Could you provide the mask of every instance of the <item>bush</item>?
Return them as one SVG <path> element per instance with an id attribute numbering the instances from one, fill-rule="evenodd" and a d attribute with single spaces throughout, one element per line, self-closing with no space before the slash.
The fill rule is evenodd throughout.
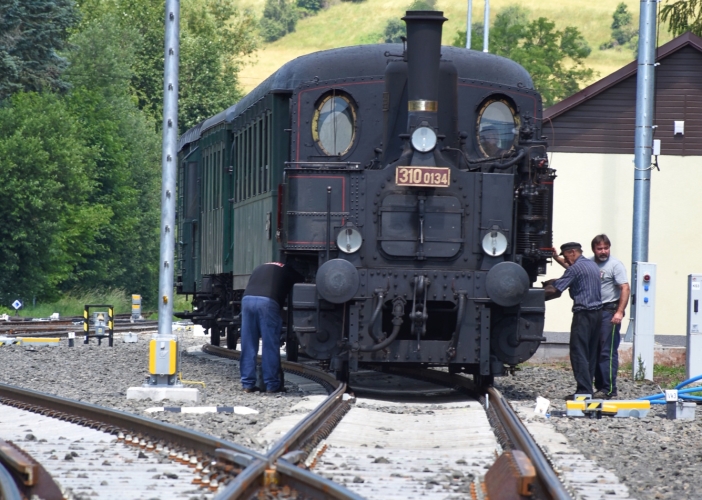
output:
<path id="1" fill-rule="evenodd" d="M 316 13 L 324 7 L 324 3 L 323 0 L 297 0 L 296 2 L 297 8 L 312 13 Z"/>
<path id="2" fill-rule="evenodd" d="M 267 0 L 264 9 L 263 17 L 260 22 L 260 31 L 261 35 L 266 42 L 272 42 L 284 36 L 288 33 L 295 31 L 298 15 L 296 8 L 285 0 Z"/>
<path id="3" fill-rule="evenodd" d="M 401 43 L 401 37 L 406 37 L 406 27 L 404 22 L 399 19 L 395 18 L 388 20 L 385 28 L 383 34 L 384 39 L 385 43 Z"/>

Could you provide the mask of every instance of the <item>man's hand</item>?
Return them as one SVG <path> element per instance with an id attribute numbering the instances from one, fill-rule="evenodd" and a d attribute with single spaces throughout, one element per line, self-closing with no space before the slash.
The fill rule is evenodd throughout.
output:
<path id="1" fill-rule="evenodd" d="M 611 323 L 618 325 L 622 322 L 624 316 L 624 312 L 616 311 L 613 316 L 611 320 Z"/>
<path id="2" fill-rule="evenodd" d="M 564 258 L 560 257 L 560 256 L 555 250 L 552 254 L 552 258 L 560 265 L 564 268 L 567 269 L 569 268 L 569 264 L 566 262 Z"/>
<path id="3" fill-rule="evenodd" d="M 561 292 L 553 286 L 550 282 L 554 281 L 556 280 L 549 280 L 549 282 L 545 282 L 544 284 L 545 296 L 545 300 L 547 301 L 561 296 Z"/>

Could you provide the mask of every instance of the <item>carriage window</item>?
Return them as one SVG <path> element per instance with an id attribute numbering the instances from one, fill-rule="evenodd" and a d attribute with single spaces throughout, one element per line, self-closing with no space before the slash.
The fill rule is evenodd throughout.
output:
<path id="1" fill-rule="evenodd" d="M 344 95 L 330 94 L 323 98 L 319 103 L 315 112 L 312 127 L 313 138 L 325 154 L 332 156 L 340 156 L 348 152 L 354 142 L 356 121 L 355 110 L 350 98 Z"/>
<path id="2" fill-rule="evenodd" d="M 518 134 L 519 124 L 519 120 L 512 105 L 507 101 L 502 99 L 498 100 L 493 99 L 486 102 L 482 107 L 479 113 L 478 120 L 478 144 L 481 151 L 486 157 L 494 157 L 499 156 L 511 150 L 515 145 Z"/>

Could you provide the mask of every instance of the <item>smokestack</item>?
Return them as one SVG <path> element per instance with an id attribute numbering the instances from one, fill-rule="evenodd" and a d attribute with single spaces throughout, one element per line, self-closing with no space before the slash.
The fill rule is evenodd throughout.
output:
<path id="1" fill-rule="evenodd" d="M 408 96 L 408 133 L 425 120 L 431 127 L 436 128 L 438 124 L 437 116 L 438 106 L 439 71 L 440 65 L 442 25 L 447 20 L 440 11 L 408 11 L 403 19 L 406 23 L 407 29 Z"/>

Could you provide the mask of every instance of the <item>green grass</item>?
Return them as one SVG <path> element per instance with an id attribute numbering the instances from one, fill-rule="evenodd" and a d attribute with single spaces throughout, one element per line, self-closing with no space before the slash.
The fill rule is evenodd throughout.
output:
<path id="1" fill-rule="evenodd" d="M 72 316 L 82 316 L 86 304 L 104 304 L 114 306 L 115 314 L 131 313 L 131 294 L 119 289 L 76 291 L 65 293 L 59 300 L 49 303 L 37 303 L 34 308 L 30 303 L 20 310 L 18 315 L 24 317 L 47 318 L 57 311 L 61 317 Z M 186 301 L 185 296 L 174 295 L 174 311 L 178 312 L 191 309 L 190 300 Z M 147 319 L 158 319 L 158 313 L 148 311 L 154 308 L 146 306 L 142 301 L 142 311 Z M 14 310 L 0 306 L 0 314 L 15 315 Z"/>
<path id="2" fill-rule="evenodd" d="M 102 304 L 113 305 L 115 314 L 131 312 L 131 295 L 120 289 L 109 289 L 107 290 L 93 290 L 66 292 L 57 302 L 47 303 L 38 302 L 34 308 L 31 303 L 25 303 L 24 307 L 19 311 L 19 316 L 39 318 L 44 318 L 48 317 L 52 314 L 58 312 L 61 317 L 68 316 L 82 316 L 85 304 Z M 6 310 L 0 312 L 4 312 L 14 315 L 14 312 L 11 313 Z"/>
<path id="3" fill-rule="evenodd" d="M 366 0 L 360 3 L 332 0 L 329 7 L 315 16 L 303 19 L 298 22 L 296 31 L 271 44 L 264 44 L 243 69 L 240 75 L 241 83 L 247 91 L 251 90 L 283 64 L 299 56 L 316 51 L 378 41 L 388 19 L 402 17 L 411 0 Z M 633 52 L 628 49 L 599 51 L 599 46 L 610 38 L 612 15 L 618 2 L 607 0 L 591 0 L 587 2 L 557 2 L 542 0 L 533 0 L 527 5 L 532 18 L 545 17 L 555 22 L 559 30 L 569 26 L 577 27 L 591 46 L 592 52 L 585 63 L 598 73 L 593 82 L 604 77 L 630 62 L 634 59 Z M 438 0 L 437 7 L 450 20 L 444 24 L 442 43 L 451 44 L 458 30 L 465 30 L 467 2 Z M 491 21 L 503 8 L 520 2 L 513 0 L 491 0 L 490 5 Z M 242 0 L 241 6 L 250 8 L 260 16 L 266 0 Z M 625 0 L 635 26 L 638 26 L 638 16 L 640 3 L 634 0 Z M 481 21 L 483 17 L 483 2 L 474 2 L 473 21 Z M 660 28 L 660 44 L 672 39 L 664 25 Z"/>
<path id="4" fill-rule="evenodd" d="M 669 389 L 673 388 L 681 382 L 686 380 L 686 369 L 685 365 L 673 366 L 654 364 L 653 375 L 654 382 L 664 389 Z M 620 365 L 618 373 L 620 378 L 631 378 L 632 371 L 632 367 L 631 363 L 627 363 Z"/>

